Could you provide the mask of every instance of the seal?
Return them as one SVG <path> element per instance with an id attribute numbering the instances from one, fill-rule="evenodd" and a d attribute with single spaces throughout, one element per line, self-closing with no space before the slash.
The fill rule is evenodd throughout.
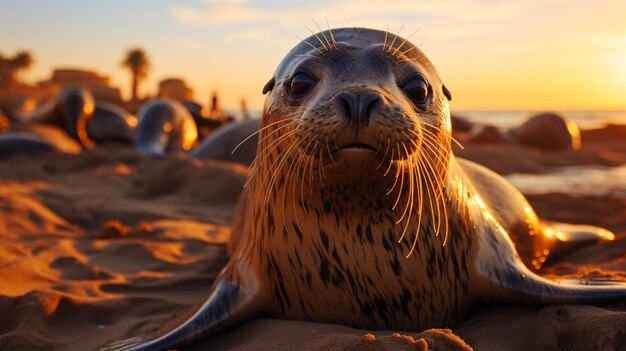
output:
<path id="1" fill-rule="evenodd" d="M 258 131 L 260 127 L 260 120 L 257 118 L 230 123 L 218 129 L 206 139 L 205 139 L 188 154 L 190 159 L 214 160 L 237 163 L 250 166 L 256 157 L 258 140 Z"/>
<path id="2" fill-rule="evenodd" d="M 22 155 L 34 158 L 39 157 L 51 152 L 55 152 L 71 154 L 77 154 L 82 151 L 82 147 L 75 141 L 68 136 L 63 131 L 56 127 L 42 124 L 43 125 L 32 125 L 30 131 L 13 131 L 0 134 L 0 160 L 8 159 Z"/>
<path id="3" fill-rule="evenodd" d="M 541 113 L 530 118 L 518 127 L 512 128 L 509 132 L 513 139 L 522 145 L 546 151 L 567 150 L 576 150 L 581 148 L 581 138 L 580 131 L 575 122 L 568 118 L 554 113 Z"/>
<path id="4" fill-rule="evenodd" d="M 102 101 L 96 101 L 94 111 L 86 126 L 87 135 L 97 144 L 101 144 L 109 142 L 119 142 L 132 144 L 134 140 L 134 130 L 137 125 L 137 118 L 123 108 L 115 104 Z"/>
<path id="5" fill-rule="evenodd" d="M 196 124 L 198 131 L 198 139 L 202 140 L 210 135 L 225 122 L 217 119 L 215 119 L 210 117 L 208 109 L 204 107 L 200 104 L 191 100 L 182 101 L 183 106 L 190 112 Z"/>
<path id="6" fill-rule="evenodd" d="M 198 133 L 197 128 L 193 118 L 186 108 L 179 102 L 172 100 L 154 100 L 143 105 L 138 113 L 138 123 L 135 142 L 139 150 L 149 155 L 156 157 L 164 156 L 169 151 L 188 151 L 196 144 Z"/>
<path id="7" fill-rule="evenodd" d="M 0 160 L 8 159 L 24 155 L 31 157 L 39 157 L 45 154 L 55 151 L 54 146 L 34 134 L 25 132 L 10 132 L 8 133 L 0 134 Z"/>
<path id="8" fill-rule="evenodd" d="M 611 237 L 611 233 L 598 228 L 553 227 L 539 220 L 525 198 L 503 178 L 476 164 L 455 158 L 451 150 L 451 131 L 448 102 L 452 97 L 427 57 L 406 39 L 379 30 L 344 28 L 313 34 L 288 53 L 263 91 L 267 96 L 258 137 L 259 149 L 232 228 L 231 259 L 213 284 L 211 295 L 192 317 L 170 332 L 149 342 L 150 337 L 140 336 L 112 344 L 110 350 L 161 350 L 177 348 L 216 333 L 258 315 L 347 325 L 367 329 L 418 330 L 433 327 L 452 326 L 467 317 L 473 306 L 483 301 L 546 303 L 598 302 L 626 297 L 626 284 L 608 281 L 554 281 L 543 278 L 533 272 L 563 239 L 581 242 Z"/>
<path id="9" fill-rule="evenodd" d="M 500 128 L 490 125 L 475 125 L 470 131 L 466 141 L 470 143 L 502 144 L 513 143 L 507 138 L 507 134 L 501 131 Z"/>
<path id="10" fill-rule="evenodd" d="M 51 124 L 63 129 L 72 137 L 81 143 L 82 146 L 90 148 L 96 145 L 90 138 L 87 132 L 87 125 L 93 114 L 95 107 L 95 101 L 93 96 L 88 89 L 78 86 L 71 86 L 66 88 L 55 98 L 43 104 L 34 111 L 29 113 L 25 113 L 15 112 L 11 115 L 12 119 L 22 123 L 42 123 Z"/>

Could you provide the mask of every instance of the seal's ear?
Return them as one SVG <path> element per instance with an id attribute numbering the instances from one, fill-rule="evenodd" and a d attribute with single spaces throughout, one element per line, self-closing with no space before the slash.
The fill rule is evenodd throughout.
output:
<path id="1" fill-rule="evenodd" d="M 268 92 L 272 90 L 275 85 L 275 79 L 273 76 L 266 84 L 263 88 L 262 93 L 262 94 L 266 94 Z"/>
<path id="2" fill-rule="evenodd" d="M 447 97 L 448 101 L 451 101 L 452 99 L 451 93 L 450 92 L 446 86 L 444 85 L 442 85 L 442 89 L 445 96 Z"/>

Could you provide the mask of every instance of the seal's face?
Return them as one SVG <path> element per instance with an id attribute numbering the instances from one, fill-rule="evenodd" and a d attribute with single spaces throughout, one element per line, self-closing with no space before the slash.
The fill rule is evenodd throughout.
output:
<path id="1" fill-rule="evenodd" d="M 390 33 L 372 30 L 338 29 L 313 35 L 302 42 L 283 60 L 268 88 L 271 92 L 265 109 L 273 109 L 271 114 L 295 122 L 291 129 L 295 131 L 290 139 L 300 145 L 302 153 L 320 158 L 323 165 L 331 169 L 347 156 L 350 163 L 375 162 L 388 164 L 392 160 L 403 161 L 418 157 L 428 149 L 430 144 L 438 144 L 441 131 L 449 133 L 449 115 L 445 89 L 433 67 L 423 54 L 411 43 Z M 265 120 L 265 126 L 276 121 Z"/>
<path id="2" fill-rule="evenodd" d="M 261 139 L 267 142 L 261 144 L 259 156 L 267 147 L 278 146 L 282 155 L 297 155 L 300 168 L 310 168 L 312 174 L 320 174 L 328 182 L 344 183 L 370 180 L 380 188 L 382 177 L 391 174 L 386 180 L 390 186 L 400 174 L 419 168 L 421 174 L 411 174 L 410 179 L 429 178 L 429 185 L 443 182 L 450 146 L 450 129 L 448 105 L 449 94 L 428 59 L 411 42 L 389 33 L 366 29 L 337 29 L 316 34 L 306 39 L 292 50 L 278 67 L 274 77 L 263 91 L 271 91 L 266 102 Z"/>

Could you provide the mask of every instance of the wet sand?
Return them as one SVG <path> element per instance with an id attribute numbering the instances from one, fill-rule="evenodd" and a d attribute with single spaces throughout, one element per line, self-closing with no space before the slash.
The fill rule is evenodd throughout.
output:
<path id="1" fill-rule="evenodd" d="M 111 145 L 77 155 L 51 155 L 41 159 L 17 158 L 0 163 L 0 350 L 89 350 L 110 342 L 137 335 L 150 334 L 176 325 L 206 298 L 211 283 L 227 260 L 225 246 L 237 197 L 247 174 L 246 168 L 221 163 L 191 162 L 175 157 L 156 160 L 145 157 L 125 146 Z M 626 343 L 626 301 L 604 305 L 550 306 L 483 305 L 466 321 L 452 328 L 453 333 L 443 330 L 404 332 L 394 336 L 392 331 L 368 331 L 333 325 L 259 318 L 192 347 L 188 350 L 291 350 L 296 349 L 335 350 L 463 350 L 471 347 L 476 350 L 623 350 Z M 529 196 L 529 200 L 543 219 L 600 225 L 619 233 L 616 242 L 591 245 L 549 264 L 541 273 L 551 275 L 609 274 L 626 281 L 626 199 L 613 196 L 573 196 L 555 193 Z M 615 127 L 583 132 L 582 150 L 547 153 L 505 145 L 466 145 L 465 150 L 456 150 L 457 155 L 477 161 L 503 174 L 518 172 L 540 173 L 558 165 L 595 165 L 616 166 L 626 163 L 626 127 Z"/>

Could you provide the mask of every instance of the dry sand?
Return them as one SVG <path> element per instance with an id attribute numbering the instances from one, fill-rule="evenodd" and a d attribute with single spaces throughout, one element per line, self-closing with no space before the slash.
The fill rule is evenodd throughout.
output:
<path id="1" fill-rule="evenodd" d="M 126 146 L 110 145 L 78 155 L 51 155 L 41 159 L 18 158 L 0 163 L 0 350 L 90 350 L 109 342 L 174 326 L 206 298 L 211 283 L 227 259 L 224 247 L 238 194 L 247 174 L 245 168 L 219 163 L 194 163 L 174 157 L 158 160 L 146 158 Z M 364 331 L 342 326 L 258 318 L 195 346 L 189 350 L 424 350 L 466 350 L 468 344 L 476 350 L 626 350 L 626 301 L 606 305 L 548 306 L 484 305 L 465 322 L 453 328 L 454 335 L 445 330 L 403 333 Z M 539 215 L 547 219 L 601 225 L 620 233 L 616 242 L 589 246 L 547 266 L 542 273 L 552 275 L 607 274 L 626 280 L 626 200 L 618 197 L 577 197 L 561 194 L 529 196 Z M 510 146 L 469 145 L 457 154 L 485 164 L 501 173 L 540 172 L 551 166 L 596 164 L 613 166 L 626 163 L 626 127 L 615 126 L 601 130 L 583 132 L 583 150 L 547 154 Z"/>

